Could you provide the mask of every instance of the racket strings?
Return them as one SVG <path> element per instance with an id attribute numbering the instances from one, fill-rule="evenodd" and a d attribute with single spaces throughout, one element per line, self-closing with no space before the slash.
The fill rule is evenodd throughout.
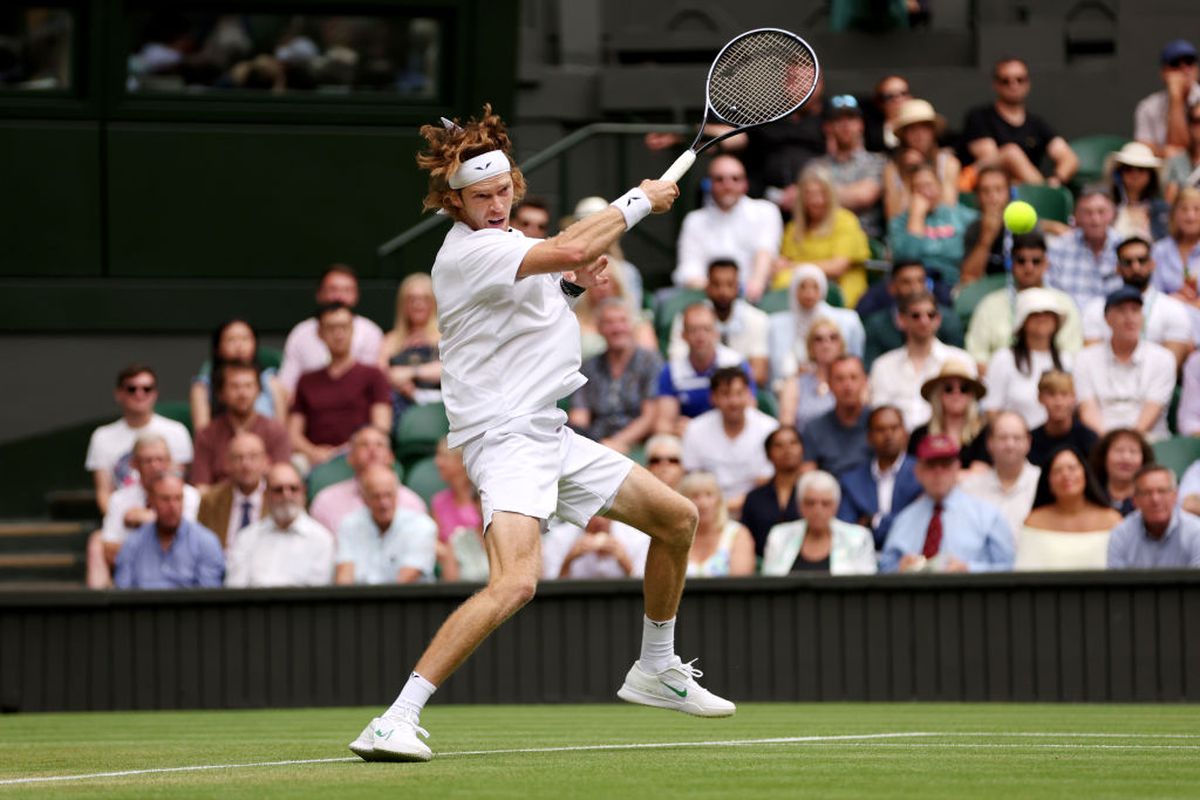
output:
<path id="1" fill-rule="evenodd" d="M 815 85 L 817 70 L 813 53 L 804 43 L 792 37 L 774 32 L 764 31 L 736 40 L 725 49 L 711 71 L 708 90 L 710 107 L 721 119 L 736 126 L 756 125 L 777 119 L 789 113 L 808 97 Z"/>

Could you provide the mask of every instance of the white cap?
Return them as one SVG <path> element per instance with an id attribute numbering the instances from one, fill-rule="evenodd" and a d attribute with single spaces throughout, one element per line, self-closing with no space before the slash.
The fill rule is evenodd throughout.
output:
<path id="1" fill-rule="evenodd" d="M 1054 293 L 1044 288 L 1032 287 L 1019 292 L 1017 296 L 1015 316 L 1013 326 L 1014 335 L 1020 330 L 1029 316 L 1035 313 L 1052 312 L 1059 316 L 1060 326 L 1063 321 L 1064 313 L 1058 298 Z"/>

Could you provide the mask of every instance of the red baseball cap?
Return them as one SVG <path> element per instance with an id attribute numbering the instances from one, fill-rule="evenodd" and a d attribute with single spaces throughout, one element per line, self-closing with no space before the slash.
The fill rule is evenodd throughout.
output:
<path id="1" fill-rule="evenodd" d="M 926 435 L 918 444 L 916 454 L 919 460 L 932 460 L 957 458 L 960 452 L 960 448 L 957 442 L 950 436 L 943 434 Z"/>

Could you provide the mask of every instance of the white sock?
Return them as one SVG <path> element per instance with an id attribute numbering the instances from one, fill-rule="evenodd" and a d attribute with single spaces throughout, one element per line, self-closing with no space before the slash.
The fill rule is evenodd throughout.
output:
<path id="1" fill-rule="evenodd" d="M 437 687 L 414 671 L 408 679 L 402 690 L 394 702 L 383 715 L 385 718 L 398 719 L 412 718 L 417 722 L 423 708 Z"/>
<path id="2" fill-rule="evenodd" d="M 642 669 L 651 673 L 661 672 L 668 667 L 675 656 L 674 641 L 675 618 L 665 621 L 656 621 L 644 616 L 643 638 L 640 659 Z"/>

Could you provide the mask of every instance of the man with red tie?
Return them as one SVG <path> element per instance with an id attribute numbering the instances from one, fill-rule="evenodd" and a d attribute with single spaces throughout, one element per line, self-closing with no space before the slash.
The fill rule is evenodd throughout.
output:
<path id="1" fill-rule="evenodd" d="M 957 486 L 960 471 L 958 443 L 945 434 L 928 435 L 918 444 L 916 474 L 924 493 L 896 516 L 880 556 L 880 572 L 975 572 L 1012 570 L 1015 551 L 1012 531 L 998 508 L 963 492 Z"/>

